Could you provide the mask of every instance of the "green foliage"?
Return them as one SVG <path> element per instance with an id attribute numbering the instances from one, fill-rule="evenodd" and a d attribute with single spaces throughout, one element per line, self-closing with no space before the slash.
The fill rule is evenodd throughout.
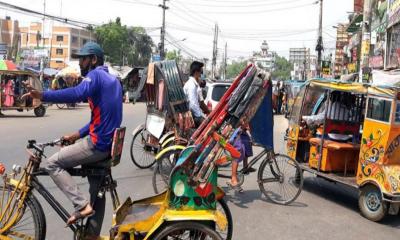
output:
<path id="1" fill-rule="evenodd" d="M 178 62 L 179 64 L 179 62 L 182 58 L 181 52 L 180 50 L 178 51 L 174 50 L 172 51 L 168 51 L 166 54 L 166 59 L 169 60 L 176 60 L 176 62 Z"/>
<path id="2" fill-rule="evenodd" d="M 140 27 L 129 27 L 121 24 L 121 19 L 118 17 L 115 22 L 111 21 L 108 23 L 95 28 L 98 42 L 103 48 L 108 61 L 114 64 L 122 65 L 124 63 L 129 65 L 142 66 L 147 65 L 151 57 L 152 47 L 154 44 L 151 38 L 146 33 L 144 29 Z"/>
<path id="3" fill-rule="evenodd" d="M 273 72 L 272 73 L 272 79 L 277 80 L 286 80 L 290 79 L 290 73 L 293 68 L 293 64 L 292 64 L 285 58 L 277 55 L 275 61 L 275 68 Z"/>
<path id="4" fill-rule="evenodd" d="M 243 61 L 237 62 L 239 61 L 233 61 L 232 64 L 227 65 L 227 71 L 226 76 L 229 80 L 229 78 L 234 78 L 238 75 L 245 69 L 247 65 L 247 61 Z"/>

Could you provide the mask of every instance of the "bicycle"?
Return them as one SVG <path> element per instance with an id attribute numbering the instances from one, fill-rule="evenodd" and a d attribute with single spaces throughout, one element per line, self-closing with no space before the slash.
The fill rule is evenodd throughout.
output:
<path id="1" fill-rule="evenodd" d="M 46 143 L 38 143 L 34 140 L 28 140 L 27 149 L 30 155 L 27 165 L 23 169 L 19 166 L 13 165 L 13 173 L 3 175 L 4 184 L 0 188 L 0 238 L 10 236 L 22 239 L 33 239 L 42 240 L 46 239 L 46 219 L 41 205 L 31 190 L 36 190 L 54 210 L 65 223 L 71 217 L 66 209 L 59 203 L 39 180 L 37 176 L 48 176 L 47 172 L 40 168 L 41 160 L 46 157 L 44 153 L 45 148 L 64 145 L 66 143 L 61 139 Z M 109 160 L 99 163 L 84 165 L 80 168 L 66 169 L 72 176 L 76 176 L 92 178 L 100 178 L 100 185 L 95 189 L 91 190 L 91 197 L 96 199 L 91 203 L 95 206 L 97 201 L 104 196 L 105 192 L 110 192 L 114 211 L 119 207 L 120 201 L 116 190 L 117 182 L 112 178 L 111 171 L 111 167 L 119 163 L 122 151 L 123 137 L 125 133 L 125 128 L 120 128 L 114 136 L 114 144 L 115 142 L 115 135 L 119 136 L 118 143 L 115 144 L 116 149 L 120 149 L 111 156 Z M 68 226 L 74 232 L 74 239 L 82 239 L 85 234 L 85 229 L 91 218 L 85 220 L 80 220 Z M 19 180 L 15 178 L 21 173 Z M 28 224 L 33 224 L 29 228 Z M 122 135 L 118 134 L 122 132 Z"/>
<path id="2" fill-rule="evenodd" d="M 258 161 L 262 160 L 258 170 L 257 180 L 260 191 L 271 201 L 278 204 L 287 205 L 295 201 L 301 192 L 303 184 L 303 176 L 300 166 L 297 161 L 286 155 L 278 154 L 275 153 L 272 148 L 265 148 L 249 162 L 248 165 L 238 170 L 238 186 L 243 185 L 245 177 L 251 171 L 249 171 Z M 159 158 L 157 166 L 154 170 L 152 179 L 153 189 L 156 193 L 161 191 L 168 186 L 169 175 L 181 150 L 177 149 L 177 150 L 168 152 L 167 154 Z M 230 179 L 231 175 L 221 173 L 221 167 L 218 173 L 218 177 Z M 257 144 L 252 145 L 257 146 Z"/>

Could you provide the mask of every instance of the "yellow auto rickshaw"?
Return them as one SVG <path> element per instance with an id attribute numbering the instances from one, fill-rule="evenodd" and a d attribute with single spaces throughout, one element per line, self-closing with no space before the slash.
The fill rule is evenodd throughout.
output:
<path id="1" fill-rule="evenodd" d="M 34 73 L 26 71 L 12 70 L 0 70 L 0 111 L 9 110 L 14 110 L 21 111 L 26 110 L 28 111 L 33 109 L 34 113 L 37 117 L 41 117 L 45 115 L 46 109 L 40 100 L 36 99 L 33 99 L 29 97 L 22 99 L 22 95 L 27 92 L 26 87 L 27 84 L 38 90 L 42 91 L 43 89 L 42 85 L 38 77 Z"/>
<path id="2" fill-rule="evenodd" d="M 307 171 L 318 177 L 353 187 L 359 190 L 359 207 L 363 216 L 372 221 L 379 221 L 388 213 L 393 215 L 398 214 L 400 203 L 400 88 L 394 87 L 377 86 L 357 83 L 318 79 L 308 81 L 297 96 L 292 107 L 286 138 L 287 142 L 287 152 L 289 156 L 298 160 L 303 171 Z"/>

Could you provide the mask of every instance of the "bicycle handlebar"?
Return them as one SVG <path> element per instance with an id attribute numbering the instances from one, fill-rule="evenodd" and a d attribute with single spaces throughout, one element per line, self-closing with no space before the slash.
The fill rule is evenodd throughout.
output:
<path id="1" fill-rule="evenodd" d="M 62 138 L 60 138 L 53 141 L 45 143 L 37 143 L 36 140 L 28 140 L 28 143 L 27 148 L 30 149 L 34 149 L 42 153 L 43 153 L 44 149 L 49 146 L 53 147 L 59 145 L 63 146 L 68 145 L 70 144 L 65 140 Z"/>

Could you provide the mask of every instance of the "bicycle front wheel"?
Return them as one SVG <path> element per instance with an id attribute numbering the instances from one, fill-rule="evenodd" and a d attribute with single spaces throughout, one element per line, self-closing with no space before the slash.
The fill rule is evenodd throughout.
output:
<path id="1" fill-rule="evenodd" d="M 150 168 L 155 162 L 154 154 L 155 152 L 154 148 L 146 145 L 147 138 L 148 138 L 150 133 L 144 128 L 143 128 L 138 131 L 135 134 L 132 139 L 131 145 L 130 148 L 130 153 L 132 162 L 139 168 L 142 169 Z"/>
<path id="2" fill-rule="evenodd" d="M 3 239 L 2 236 L 5 236 L 12 239 L 26 239 L 45 240 L 46 230 L 46 223 L 44 213 L 37 199 L 31 194 L 25 198 L 22 208 L 15 207 L 14 209 L 10 208 L 6 208 L 7 205 L 12 206 L 18 201 L 17 194 L 13 195 L 14 190 L 12 188 L 8 188 L 0 187 L 0 216 L 3 216 L 3 218 L 0 222 L 0 239 Z M 6 227 L 13 218 L 14 222 L 11 227 L 6 229 Z"/>
<path id="3" fill-rule="evenodd" d="M 297 161 L 293 159 L 288 156 L 279 154 L 275 154 L 271 159 L 265 158 L 260 166 L 258 173 L 258 181 L 259 187 L 261 191 L 267 198 L 273 202 L 278 204 L 287 205 L 291 203 L 297 199 L 301 192 L 303 184 L 303 175 L 300 166 Z"/>

